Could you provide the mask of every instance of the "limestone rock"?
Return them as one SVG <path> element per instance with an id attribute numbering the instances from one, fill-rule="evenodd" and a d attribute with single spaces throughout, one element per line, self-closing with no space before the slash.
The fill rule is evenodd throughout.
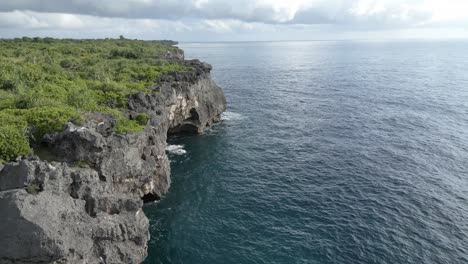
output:
<path id="1" fill-rule="evenodd" d="M 165 150 L 168 133 L 189 132 L 202 133 L 206 127 L 220 120 L 220 115 L 225 109 L 226 102 L 222 91 L 210 78 L 210 65 L 195 60 L 183 62 L 193 71 L 163 75 L 153 88 L 152 94 L 140 93 L 128 97 L 128 116 L 133 117 L 141 113 L 147 113 L 150 121 L 143 132 L 120 135 L 113 132 L 115 121 L 109 116 L 97 113 L 89 113 L 83 126 L 78 127 L 70 123 L 65 125 L 62 132 L 46 135 L 43 142 L 44 146 L 36 151 L 39 157 L 31 155 L 18 161 L 0 165 L 0 263 L 141 263 L 146 257 L 149 222 L 142 209 L 143 201 L 159 199 L 167 192 L 170 184 L 170 165 Z M 179 50 L 169 56 L 178 60 L 183 60 L 183 52 Z"/>

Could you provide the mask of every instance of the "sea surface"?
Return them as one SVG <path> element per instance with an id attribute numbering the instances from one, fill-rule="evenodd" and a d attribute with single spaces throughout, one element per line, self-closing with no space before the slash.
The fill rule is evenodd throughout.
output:
<path id="1" fill-rule="evenodd" d="M 319 41 L 308 42 L 192 43 L 181 44 L 188 58 L 198 58 L 213 65 L 212 76 L 224 90 L 228 101 L 228 110 L 223 116 L 223 122 L 200 136 L 189 136 L 170 139 L 169 154 L 172 166 L 172 183 L 169 194 L 160 202 L 146 205 L 144 209 L 151 222 L 148 263 L 226 264 L 269 263 L 335 263 L 339 264 L 358 263 L 420 264 L 426 263 L 468 264 L 468 41 Z"/>

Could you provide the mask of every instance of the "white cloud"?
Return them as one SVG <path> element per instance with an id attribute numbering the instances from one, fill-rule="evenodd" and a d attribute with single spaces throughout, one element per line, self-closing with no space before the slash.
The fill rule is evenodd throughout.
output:
<path id="1" fill-rule="evenodd" d="M 245 36 L 249 34 L 255 38 L 257 32 L 276 35 L 270 38 L 288 38 L 294 34 L 313 37 L 328 36 L 333 32 L 356 32 L 363 31 L 374 32 L 380 30 L 400 30 L 405 33 L 418 28 L 425 32 L 430 28 L 450 28 L 454 32 L 465 33 L 468 28 L 468 1 L 464 0 L 229 0 L 70 0 L 66 1 L 50 0 L 1 0 L 0 5 L 0 37 L 22 34 L 49 34 L 80 35 L 72 32 L 80 32 L 84 35 L 113 34 L 125 34 L 146 38 L 167 38 L 185 35 L 204 39 L 207 34 L 216 34 L 220 36 L 234 35 Z M 299 29 L 310 35 L 297 33 Z"/>
<path id="2" fill-rule="evenodd" d="M 428 0 L 426 4 L 420 7 L 426 9 L 433 14 L 432 18 L 430 22 L 432 23 L 451 24 L 457 24 L 462 23 L 466 27 L 468 27 L 468 1 L 450 0 L 441 1 L 439 0 Z"/>
<path id="3" fill-rule="evenodd" d="M 208 29 L 213 31 L 215 32 L 222 33 L 231 32 L 232 28 L 231 22 L 230 24 L 229 21 L 223 20 L 205 20 L 204 22 Z"/>
<path id="4" fill-rule="evenodd" d="M 387 24 L 391 23 L 400 24 L 405 23 L 409 25 L 431 22 L 431 23 L 452 21 L 465 21 L 468 14 L 468 1 L 464 0 L 233 0 L 229 1 L 219 0 L 82 0 L 58 1 L 54 0 L 9 0 L 0 2 L 0 11 L 9 12 L 16 10 L 30 10 L 40 12 L 49 12 L 83 14 L 105 17 L 138 18 L 167 19 L 175 20 L 188 18 L 209 19 L 234 19 L 246 22 L 281 23 L 304 23 L 308 24 L 327 23 L 360 23 L 369 22 L 373 23 L 380 22 Z"/>
<path id="5" fill-rule="evenodd" d="M 82 28 L 86 26 L 80 15 L 71 14 L 51 13 L 40 13 L 28 11 L 16 11 L 10 12 L 6 12 L 0 13 L 0 27 L 11 27 L 34 28 L 48 28 L 50 27 L 55 28 L 74 29 L 78 29 Z"/>
<path id="6" fill-rule="evenodd" d="M 28 14 L 28 12 L 14 11 L 12 12 L 8 12 L 0 13 L 0 27 L 21 27 L 32 28 L 47 27 L 48 25 L 46 22 L 41 20 L 34 16 Z"/>

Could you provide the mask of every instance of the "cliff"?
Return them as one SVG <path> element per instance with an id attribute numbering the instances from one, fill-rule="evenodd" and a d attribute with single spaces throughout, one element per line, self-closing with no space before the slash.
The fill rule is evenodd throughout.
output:
<path id="1" fill-rule="evenodd" d="M 164 55 L 167 59 L 176 60 L 182 65 L 189 67 L 190 71 L 166 73 L 160 76 L 150 93 L 140 92 L 128 95 L 125 113 L 130 119 L 136 119 L 145 112 L 149 118 L 143 131 L 121 134 L 115 132 L 116 120 L 114 116 L 97 112 L 88 112 L 82 125 L 78 126 L 71 123 L 64 124 L 63 131 L 45 134 L 40 147 L 35 148 L 34 153 L 0 166 L 0 263 L 141 263 L 147 255 L 148 229 L 149 221 L 142 210 L 143 202 L 159 199 L 167 192 L 170 184 L 170 164 L 165 152 L 167 135 L 173 133 L 203 133 L 204 129 L 220 119 L 220 114 L 225 110 L 226 104 L 223 92 L 210 78 L 211 66 L 196 60 L 184 61 L 181 49 Z"/>

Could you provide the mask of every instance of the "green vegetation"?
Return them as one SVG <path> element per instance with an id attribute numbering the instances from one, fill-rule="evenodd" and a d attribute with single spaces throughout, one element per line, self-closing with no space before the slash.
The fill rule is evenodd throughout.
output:
<path id="1" fill-rule="evenodd" d="M 41 189 L 39 185 L 35 183 L 32 183 L 28 184 L 25 188 L 26 192 L 30 194 L 36 195 L 37 194 L 41 191 Z"/>
<path id="2" fill-rule="evenodd" d="M 0 140 L 1 160 L 11 160 L 15 158 L 20 155 L 24 155 L 30 152 L 30 147 L 25 135 L 25 132 L 18 128 L 14 126 L 2 125 L 0 128 Z"/>
<path id="3" fill-rule="evenodd" d="M 135 119 L 137 121 L 139 125 L 146 126 L 147 122 L 148 124 L 149 116 L 145 113 L 141 113 L 137 115 Z"/>
<path id="4" fill-rule="evenodd" d="M 85 161 L 79 160 L 74 162 L 74 166 L 80 168 L 85 168 L 89 167 L 89 164 Z"/>
<path id="5" fill-rule="evenodd" d="M 134 120 L 129 120 L 122 112 L 127 104 L 127 96 L 141 91 L 150 93 L 149 87 L 154 85 L 161 74 L 168 72 L 189 70 L 186 67 L 161 59 L 165 53 L 175 48 L 151 41 L 128 40 L 123 38 L 116 40 L 60 40 L 49 38 L 23 38 L 11 40 L 0 40 L 0 160 L 8 161 L 31 151 L 30 147 L 31 143 L 38 142 L 45 134 L 61 130 L 64 123 L 68 122 L 81 123 L 84 112 L 95 111 L 113 115 L 117 121 L 115 129 L 116 133 L 141 132 L 148 121 L 148 116 L 143 113 Z"/>
<path id="6" fill-rule="evenodd" d="M 145 127 L 141 125 L 135 120 L 131 120 L 123 118 L 122 119 L 118 119 L 115 129 L 116 132 L 120 134 L 123 134 L 131 132 L 138 132 L 143 130 L 144 128 Z"/>

